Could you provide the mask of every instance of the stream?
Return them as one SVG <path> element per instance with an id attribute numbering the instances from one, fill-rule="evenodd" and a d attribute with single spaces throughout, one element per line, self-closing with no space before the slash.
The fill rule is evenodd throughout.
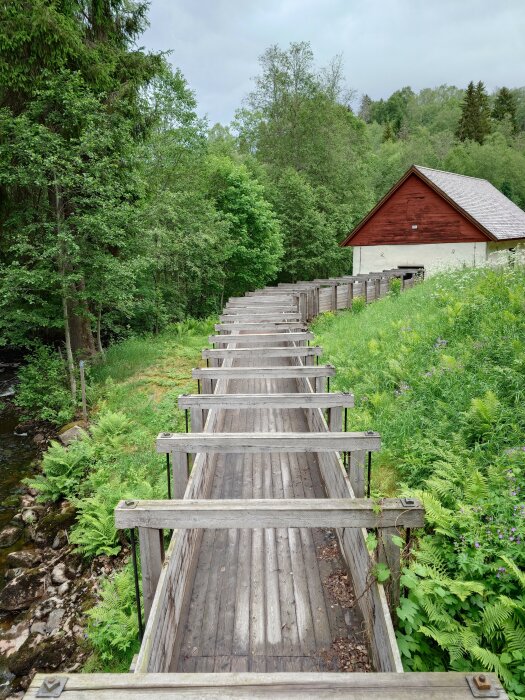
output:
<path id="1" fill-rule="evenodd" d="M 19 509 L 19 497 L 23 490 L 20 481 L 31 474 L 33 463 L 38 453 L 38 448 L 34 442 L 32 433 L 23 433 L 17 434 L 16 429 L 20 421 L 20 415 L 15 409 L 10 400 L 16 391 L 16 372 L 19 365 L 18 358 L 5 354 L 0 354 L 0 531 L 8 525 Z M 0 590 L 4 587 L 7 555 L 11 552 L 16 551 L 28 546 L 23 535 L 13 545 L 6 547 L 0 547 Z M 6 673 L 0 658 L 0 698 L 3 697 L 9 683 L 9 677 Z M 11 615 L 7 613 L 0 613 L 0 629 L 8 629 L 11 624 Z"/>

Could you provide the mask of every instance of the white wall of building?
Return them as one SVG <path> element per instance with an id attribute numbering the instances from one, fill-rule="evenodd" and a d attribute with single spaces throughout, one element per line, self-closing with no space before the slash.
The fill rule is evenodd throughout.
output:
<path id="1" fill-rule="evenodd" d="M 487 242 L 477 242 L 475 243 L 449 243 L 435 244 L 403 245 L 359 246 L 353 247 L 353 274 L 362 274 L 405 266 L 424 266 L 426 277 L 441 270 L 457 267 L 470 266 L 478 267 L 487 263 Z"/>

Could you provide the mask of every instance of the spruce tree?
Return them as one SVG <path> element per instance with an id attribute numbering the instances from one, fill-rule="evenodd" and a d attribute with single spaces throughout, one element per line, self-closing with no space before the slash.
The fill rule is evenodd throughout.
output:
<path id="1" fill-rule="evenodd" d="M 456 131 L 456 135 L 461 141 L 472 140 L 482 144 L 491 130 L 489 99 L 485 89 L 484 85 L 481 81 L 475 86 L 472 80 L 468 85 L 462 105 L 462 111 L 459 123 Z"/>
<path id="2" fill-rule="evenodd" d="M 492 129 L 491 120 L 491 111 L 489 98 L 484 85 L 482 81 L 479 81 L 475 89 L 478 120 L 476 140 L 481 144 L 483 143 L 486 137 L 490 134 Z"/>
<path id="3" fill-rule="evenodd" d="M 516 132 L 517 128 L 517 120 L 516 116 L 517 108 L 515 96 L 508 88 L 502 87 L 498 92 L 496 96 L 492 113 L 493 118 L 498 121 L 504 121 L 505 119 L 509 119 L 513 132 Z"/>

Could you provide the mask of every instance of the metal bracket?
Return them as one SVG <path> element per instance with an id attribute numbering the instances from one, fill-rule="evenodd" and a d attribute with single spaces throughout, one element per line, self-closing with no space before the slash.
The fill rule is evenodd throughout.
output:
<path id="1" fill-rule="evenodd" d="M 474 674 L 472 675 L 467 675 L 466 679 L 472 694 L 473 698 L 500 698 L 500 691 L 492 685 L 489 678 L 483 674 Z"/>
<path id="2" fill-rule="evenodd" d="M 414 499 L 410 498 L 401 498 L 400 500 L 402 507 L 406 508 L 410 508 L 415 506 L 416 505 L 416 501 Z"/>
<path id="3" fill-rule="evenodd" d="M 60 697 L 66 685 L 68 678 L 66 677 L 48 677 L 43 680 L 42 684 L 36 693 L 36 698 L 56 698 Z"/>

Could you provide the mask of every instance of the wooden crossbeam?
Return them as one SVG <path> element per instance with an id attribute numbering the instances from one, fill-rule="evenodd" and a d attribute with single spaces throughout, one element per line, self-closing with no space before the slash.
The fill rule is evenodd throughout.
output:
<path id="1" fill-rule="evenodd" d="M 402 499 L 393 498 L 378 500 L 355 499 L 263 499 L 171 500 L 158 501 L 152 500 L 120 501 L 115 510 L 115 524 L 118 529 L 132 528 L 175 529 L 272 528 L 305 527 L 310 528 L 345 528 L 422 527 L 424 523 L 424 509 L 419 501 L 414 500 L 412 505 L 406 506 Z"/>
<path id="2" fill-rule="evenodd" d="M 297 313 L 297 306 L 293 305 L 275 304 L 270 302 L 266 303 L 259 302 L 250 304 L 246 303 L 237 302 L 227 304 L 225 307 L 226 312 L 241 312 L 246 313 L 254 311 L 256 313 L 269 311 L 277 313 L 284 313 L 288 312 L 293 313 Z"/>
<path id="3" fill-rule="evenodd" d="M 240 334 L 235 336 L 227 335 L 210 335 L 208 338 L 209 343 L 236 344 L 240 343 L 250 345 L 257 345 L 261 343 L 275 342 L 292 343 L 308 341 L 314 339 L 314 334 L 309 331 L 305 331 L 283 332 L 273 332 L 249 334 Z"/>
<path id="4" fill-rule="evenodd" d="M 280 394 L 212 394 L 208 395 L 198 394 L 179 396 L 178 402 L 179 408 L 184 409 L 198 408 L 205 409 L 217 408 L 221 409 L 280 408 L 315 408 L 354 407 L 354 394 L 334 393 L 282 393 Z"/>
<path id="5" fill-rule="evenodd" d="M 262 347 L 257 349 L 257 358 L 278 357 L 308 357 L 321 356 L 324 350 L 319 346 L 290 346 L 288 347 Z M 225 348 L 221 349 L 204 349 L 201 356 L 205 359 L 219 359 L 230 358 L 234 359 L 253 358 L 254 351 L 253 348 Z"/>
<path id="6" fill-rule="evenodd" d="M 219 320 L 226 323 L 249 322 L 257 323 L 264 322 L 285 322 L 285 323 L 302 320 L 300 316 L 297 312 L 285 313 L 279 313 L 272 311 L 267 312 L 234 312 L 220 315 Z"/>
<path id="7" fill-rule="evenodd" d="M 304 321 L 296 321 L 286 322 L 288 321 L 260 322 L 240 322 L 224 323 L 215 324 L 215 330 L 225 332 L 239 331 L 243 330 L 256 332 L 269 330 L 267 331 L 282 329 L 282 330 L 293 329 L 300 329 L 304 328 Z"/>
<path id="8" fill-rule="evenodd" d="M 315 433 L 311 432 L 297 433 L 292 432 L 250 433 L 159 433 L 156 442 L 157 453 L 183 452 L 190 453 L 210 452 L 223 453 L 300 452 L 300 453 L 331 452 L 376 451 L 381 447 L 380 435 L 372 431 L 365 432 L 331 432 Z"/>
<path id="9" fill-rule="evenodd" d="M 473 695 L 469 682 L 473 683 L 473 674 L 462 672 L 421 672 L 399 673 L 389 672 L 375 673 L 351 672 L 267 672 L 263 673 L 245 672 L 211 673 L 126 673 L 36 674 L 25 696 L 26 700 L 33 700 L 46 679 L 67 679 L 65 698 L 71 696 L 76 700 L 100 700 L 107 698 L 114 700 L 147 699 L 179 700 L 183 698 L 223 699 L 284 698 L 324 700 L 422 700 L 428 698 L 435 700 L 473 700 Z M 496 674 L 486 672 L 485 677 L 493 690 L 497 691 L 499 700 L 509 700 Z"/>
<path id="10" fill-rule="evenodd" d="M 298 365 L 299 366 L 243 367 L 238 367 L 196 368 L 192 370 L 192 378 L 197 379 L 242 379 L 259 378 L 263 379 L 276 378 L 297 378 L 334 377 L 336 372 L 332 365 L 305 366 Z"/>

